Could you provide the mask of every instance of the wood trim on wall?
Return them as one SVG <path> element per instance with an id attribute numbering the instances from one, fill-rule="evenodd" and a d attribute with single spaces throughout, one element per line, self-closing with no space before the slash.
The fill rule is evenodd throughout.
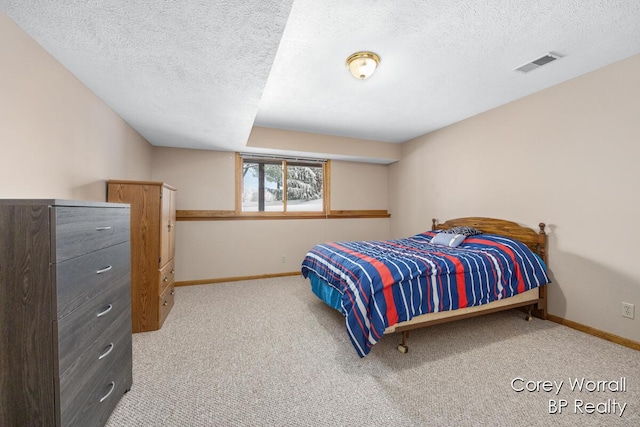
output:
<path id="1" fill-rule="evenodd" d="M 324 199 L 323 198 L 324 207 L 323 205 L 324 212 L 328 212 L 331 213 L 331 160 L 327 160 L 323 169 L 323 173 Z"/>
<path id="2" fill-rule="evenodd" d="M 267 274 L 248 276 L 229 277 L 225 278 L 207 279 L 185 281 L 175 282 L 175 286 L 187 286 L 196 285 L 213 284 L 218 283 L 240 281 L 261 279 L 294 276 L 301 275 L 301 271 L 297 271 L 293 272 L 287 272 L 281 273 Z"/>
<path id="3" fill-rule="evenodd" d="M 548 314 L 548 320 L 580 331 L 599 338 L 604 339 L 629 348 L 640 351 L 640 342 L 636 342 L 636 341 L 603 331 L 575 322 L 554 315 Z"/>
<path id="4" fill-rule="evenodd" d="M 177 210 L 175 218 L 179 221 L 202 221 L 225 220 L 270 220 L 293 219 L 323 219 L 368 218 L 390 218 L 390 213 L 386 210 L 342 210 L 330 211 L 328 215 L 320 212 L 299 213 L 269 212 L 257 214 L 253 213 L 238 213 L 234 210 Z"/>
<path id="5" fill-rule="evenodd" d="M 235 157 L 235 209 L 234 214 L 242 212 L 242 192 L 241 194 L 242 186 L 242 171 L 243 161 L 239 153 L 236 152 Z"/>

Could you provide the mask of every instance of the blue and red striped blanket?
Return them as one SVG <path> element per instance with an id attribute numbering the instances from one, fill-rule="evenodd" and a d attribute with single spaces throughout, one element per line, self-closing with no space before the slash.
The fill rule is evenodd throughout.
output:
<path id="1" fill-rule="evenodd" d="M 360 357 L 365 356 L 382 336 L 386 328 L 422 314 L 456 309 L 484 304 L 518 294 L 550 282 L 543 261 L 521 242 L 498 235 L 486 234 L 468 237 L 456 248 L 430 244 L 435 233 L 429 231 L 404 239 L 381 241 L 334 242 L 317 245 L 308 252 L 302 264 L 302 273 L 306 278 L 311 271 L 342 294 L 341 305 L 350 339 Z"/>

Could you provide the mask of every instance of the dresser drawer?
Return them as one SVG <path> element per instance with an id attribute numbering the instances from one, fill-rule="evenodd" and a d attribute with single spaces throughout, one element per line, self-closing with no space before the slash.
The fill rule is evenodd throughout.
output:
<path id="1" fill-rule="evenodd" d="M 130 272 L 130 248 L 129 241 L 53 265 L 55 270 L 57 301 L 57 318 L 61 318 L 70 312 L 104 291 L 107 287 L 111 287 L 113 282 L 129 276 Z"/>
<path id="2" fill-rule="evenodd" d="M 160 293 L 163 293 L 169 284 L 174 282 L 175 271 L 174 266 L 174 261 L 173 259 L 167 263 L 163 268 L 159 270 L 159 287 Z"/>
<path id="3" fill-rule="evenodd" d="M 124 312 L 130 312 L 130 294 L 129 277 L 125 276 L 111 283 L 111 287 L 58 321 L 54 322 L 55 328 L 53 333 L 57 332 L 57 342 L 59 358 L 59 375 L 62 376 L 66 371 L 95 340 L 106 330 L 108 326 Z"/>
<path id="4" fill-rule="evenodd" d="M 67 426 L 92 427 L 92 426 L 101 427 L 105 425 L 109 416 L 124 393 L 131 388 L 132 380 L 132 350 L 130 346 L 120 346 L 117 352 L 114 347 L 112 364 L 92 378 L 93 385 L 85 395 L 80 395 L 77 401 L 60 412 L 61 424 Z"/>
<path id="5" fill-rule="evenodd" d="M 84 401 L 97 384 L 101 383 L 101 379 L 105 374 L 113 369 L 115 363 L 123 352 L 130 351 L 132 339 L 130 329 L 131 320 L 130 312 L 125 311 L 100 335 L 72 365 L 60 379 L 60 410 L 65 416 L 70 418 L 81 408 Z"/>
<path id="6" fill-rule="evenodd" d="M 161 326 L 168 315 L 170 311 L 174 304 L 174 297 L 175 293 L 174 288 L 174 284 L 172 281 L 165 290 L 159 297 L 159 326 Z"/>
<path id="7" fill-rule="evenodd" d="M 55 254 L 54 262 L 59 262 L 130 240 L 130 209 L 122 208 L 61 207 L 53 207 L 52 212 L 52 223 L 54 227 L 55 239 L 52 240 L 53 249 L 52 253 Z"/>

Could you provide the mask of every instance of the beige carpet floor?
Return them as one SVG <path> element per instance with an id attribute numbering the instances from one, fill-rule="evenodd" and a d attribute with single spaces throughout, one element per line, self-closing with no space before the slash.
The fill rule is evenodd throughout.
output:
<path id="1" fill-rule="evenodd" d="M 133 335 L 133 387 L 120 401 L 107 426 L 371 426 L 640 426 L 640 352 L 538 318 L 526 323 L 522 312 L 510 311 L 435 326 L 410 333 L 409 354 L 403 355 L 396 350 L 400 335 L 384 336 L 368 356 L 360 360 L 348 339 L 342 316 L 317 299 L 301 276 L 176 288 L 176 304 L 161 330 Z M 580 379 L 609 382 L 605 391 L 571 390 L 569 381 Z M 559 391 L 515 391 L 531 381 L 564 382 Z M 567 402 L 561 413 L 549 414 L 550 400 Z M 627 390 L 612 391 L 623 377 Z M 623 415 L 614 403 L 626 405 Z M 589 403 L 594 404 L 594 412 L 588 415 Z"/>

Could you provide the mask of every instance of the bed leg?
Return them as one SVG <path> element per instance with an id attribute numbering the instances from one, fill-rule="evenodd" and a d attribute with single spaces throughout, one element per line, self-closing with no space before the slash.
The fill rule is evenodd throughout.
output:
<path id="1" fill-rule="evenodd" d="M 408 352 L 408 347 L 406 343 L 408 336 L 409 332 L 407 331 L 402 331 L 402 340 L 401 344 L 398 345 L 397 349 L 400 353 L 405 354 Z"/>
<path id="2" fill-rule="evenodd" d="M 527 312 L 526 321 L 531 321 L 532 319 L 532 315 L 533 305 L 529 305 L 528 307 L 527 305 Z"/>

